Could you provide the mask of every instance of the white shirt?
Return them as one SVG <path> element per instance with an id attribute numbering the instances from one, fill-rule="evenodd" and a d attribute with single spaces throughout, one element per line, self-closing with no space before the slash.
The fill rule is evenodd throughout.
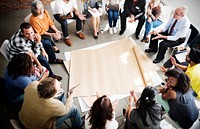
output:
<path id="1" fill-rule="evenodd" d="M 74 8 L 78 10 L 77 1 L 75 0 L 71 0 L 67 3 L 66 3 L 62 0 L 55 0 L 55 7 L 53 11 L 53 14 L 57 14 L 66 15 L 71 12 Z"/>
<path id="2" fill-rule="evenodd" d="M 171 34 L 171 36 L 168 36 L 167 40 L 174 41 L 178 40 L 179 38 L 183 38 L 187 36 L 189 30 L 190 24 L 190 22 L 188 18 L 186 17 L 188 16 L 185 16 L 180 19 L 176 21 L 178 22 L 176 23 Z M 175 20 L 174 18 L 171 18 L 169 22 L 166 24 L 162 30 L 164 32 L 168 30 L 169 31 L 171 27 Z"/>

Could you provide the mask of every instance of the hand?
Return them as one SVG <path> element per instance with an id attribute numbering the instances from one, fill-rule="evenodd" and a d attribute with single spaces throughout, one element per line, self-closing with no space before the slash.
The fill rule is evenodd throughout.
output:
<path id="1" fill-rule="evenodd" d="M 45 50 L 43 52 L 42 50 L 42 55 L 46 58 L 47 62 L 49 60 L 48 56 Z"/>
<path id="2" fill-rule="evenodd" d="M 150 8 L 147 8 L 147 14 L 150 15 L 152 11 L 151 10 Z"/>
<path id="3" fill-rule="evenodd" d="M 46 68 L 46 71 L 44 73 L 42 77 L 46 78 L 47 77 L 49 76 L 49 72 Z"/>
<path id="4" fill-rule="evenodd" d="M 131 90 L 130 93 L 130 95 L 133 97 L 137 95 L 135 93 L 134 90 Z"/>
<path id="5" fill-rule="evenodd" d="M 176 65 L 176 61 L 174 57 L 170 56 L 171 63 L 174 65 Z"/>
<path id="6" fill-rule="evenodd" d="M 52 37 L 56 40 L 59 40 L 61 38 L 61 34 L 59 33 L 52 33 Z"/>
<path id="7" fill-rule="evenodd" d="M 36 67 L 40 70 L 40 73 L 44 72 L 43 71 L 43 66 L 40 65 Z"/>
<path id="8" fill-rule="evenodd" d="M 152 39 L 152 40 L 159 39 L 163 38 L 163 35 L 159 34 L 157 34 L 157 36 L 153 38 Z"/>
<path id="9" fill-rule="evenodd" d="M 161 88 L 159 92 L 160 93 L 164 94 L 166 92 L 166 88 Z"/>
<path id="10" fill-rule="evenodd" d="M 115 109 L 115 108 L 119 101 L 118 100 L 117 98 L 112 104 L 112 107 L 114 111 Z"/>
<path id="11" fill-rule="evenodd" d="M 135 21 L 135 17 L 132 15 L 128 21 L 129 22 L 131 23 Z"/>
<path id="12" fill-rule="evenodd" d="M 98 92 L 97 91 L 96 94 L 97 100 L 100 96 Z"/>
<path id="13" fill-rule="evenodd" d="M 133 105 L 134 100 L 133 96 L 129 96 L 128 100 L 130 105 Z"/>
<path id="14" fill-rule="evenodd" d="M 152 20 L 149 16 L 148 21 L 150 24 L 152 21 Z"/>
<path id="15" fill-rule="evenodd" d="M 81 14 L 79 15 L 78 16 L 80 20 L 85 20 L 86 18 L 85 17 L 86 15 Z"/>
<path id="16" fill-rule="evenodd" d="M 35 34 L 35 39 L 36 43 L 41 43 L 41 35 L 39 34 Z"/>

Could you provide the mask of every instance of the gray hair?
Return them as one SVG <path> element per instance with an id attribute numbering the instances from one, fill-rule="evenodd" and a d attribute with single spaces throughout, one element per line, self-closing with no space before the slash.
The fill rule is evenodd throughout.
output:
<path id="1" fill-rule="evenodd" d="M 44 8 L 44 7 L 41 1 L 39 0 L 34 0 L 33 2 L 32 0 L 31 7 L 31 13 L 35 16 L 37 16 L 38 15 L 36 11 L 38 8 Z"/>
<path id="2" fill-rule="evenodd" d="M 184 15 L 185 16 L 188 11 L 188 7 L 184 5 L 180 7 L 182 11 L 182 15 Z"/>

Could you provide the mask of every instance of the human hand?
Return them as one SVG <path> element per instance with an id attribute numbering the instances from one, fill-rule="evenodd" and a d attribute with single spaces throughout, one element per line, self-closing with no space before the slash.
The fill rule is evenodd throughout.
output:
<path id="1" fill-rule="evenodd" d="M 85 17 L 86 15 L 81 14 L 79 15 L 78 16 L 80 20 L 85 20 L 86 18 Z"/>
<path id="2" fill-rule="evenodd" d="M 46 71 L 44 73 L 42 77 L 46 78 L 47 77 L 49 76 L 49 72 L 46 68 Z"/>
<path id="3" fill-rule="evenodd" d="M 39 69 L 40 73 L 42 73 L 44 69 L 43 70 L 43 66 L 40 65 L 36 67 Z"/>
<path id="4" fill-rule="evenodd" d="M 176 65 L 176 61 L 174 57 L 172 56 L 170 56 L 171 63 L 174 65 Z"/>
<path id="5" fill-rule="evenodd" d="M 163 38 L 163 35 L 159 34 L 157 34 L 157 36 L 151 39 L 154 40 Z"/>
<path id="6" fill-rule="evenodd" d="M 133 105 L 134 99 L 132 95 L 130 95 L 128 99 L 129 105 Z"/>
<path id="7" fill-rule="evenodd" d="M 47 62 L 49 60 L 48 55 L 44 49 L 42 52 L 42 56 L 46 58 Z"/>
<path id="8" fill-rule="evenodd" d="M 133 14 L 128 21 L 129 22 L 131 23 L 135 21 L 135 18 Z"/>
<path id="9" fill-rule="evenodd" d="M 36 43 L 41 43 L 41 35 L 37 33 L 35 35 L 34 41 L 35 39 Z"/>

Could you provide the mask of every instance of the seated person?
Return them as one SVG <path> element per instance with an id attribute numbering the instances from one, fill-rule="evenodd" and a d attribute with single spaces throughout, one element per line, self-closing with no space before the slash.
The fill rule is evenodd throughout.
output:
<path id="1" fill-rule="evenodd" d="M 200 82 L 200 63 L 199 65 L 200 61 L 200 50 L 194 49 L 196 48 L 191 48 L 191 50 L 188 50 L 188 54 L 186 56 L 186 61 L 188 62 L 188 66 L 183 65 L 176 63 L 176 61 L 172 56 L 171 58 L 171 62 L 174 66 L 183 70 L 190 78 L 191 82 L 190 81 L 191 86 L 194 91 L 194 96 L 196 96 L 200 97 L 200 86 L 199 88 Z"/>
<path id="2" fill-rule="evenodd" d="M 199 111 L 195 103 L 194 98 L 190 92 L 190 79 L 182 70 L 175 68 L 176 69 L 171 69 L 164 74 L 167 76 L 166 85 L 166 87 L 160 90 L 161 94 L 161 98 L 158 97 L 158 101 L 163 105 L 166 105 L 168 102 L 168 109 L 167 106 L 163 106 L 168 113 L 171 119 L 172 119 L 177 122 L 183 129 L 189 129 L 198 118 L 199 114 Z M 165 100 L 167 101 L 162 101 Z"/>
<path id="3" fill-rule="evenodd" d="M 163 23 L 161 19 L 162 8 L 161 7 L 160 0 L 150 0 L 150 1 L 147 8 L 147 16 L 145 26 L 145 30 L 143 38 L 141 41 L 142 42 L 148 43 L 150 38 L 149 32 L 153 29 L 151 28 L 155 28 L 159 26 Z"/>
<path id="4" fill-rule="evenodd" d="M 41 42 L 43 43 L 44 48 L 47 53 L 49 57 L 49 62 L 51 63 L 55 63 L 62 64 L 64 60 L 56 58 L 56 56 L 54 52 L 54 51 L 58 53 L 59 53 L 59 49 L 56 46 L 52 38 L 53 38 L 56 40 L 60 39 L 61 37 L 61 33 L 55 26 L 49 15 L 47 10 L 44 10 L 44 7 L 41 1 L 39 0 L 34 0 L 31 5 L 31 10 L 32 14 L 30 18 L 30 23 L 32 26 L 36 33 L 40 34 L 42 38 Z"/>
<path id="5" fill-rule="evenodd" d="M 89 125 L 89 127 L 85 124 L 85 129 L 90 129 L 88 128 L 95 129 L 117 129 L 118 127 L 118 123 L 115 119 L 115 107 L 118 102 L 118 100 L 117 100 L 112 104 L 110 100 L 107 96 L 104 95 L 100 97 L 99 98 L 97 94 L 97 99 L 93 104 L 89 112 L 86 116 L 86 120 L 89 122 L 85 122 L 90 124 Z"/>
<path id="6" fill-rule="evenodd" d="M 121 35 L 125 32 L 126 28 L 126 20 L 128 16 L 130 18 L 128 22 L 130 22 L 131 23 L 137 21 L 135 20 L 139 20 L 138 24 L 136 28 L 135 37 L 137 39 L 139 39 L 139 35 L 142 28 L 144 24 L 145 20 L 145 10 L 146 0 L 125 0 L 124 7 L 124 11 L 120 14 L 121 20 L 121 29 L 119 33 L 119 35 Z"/>
<path id="7" fill-rule="evenodd" d="M 65 93 L 61 92 L 61 96 L 60 93 L 61 89 L 62 91 L 61 84 L 61 83 L 56 79 L 49 77 L 50 78 L 46 78 L 40 82 L 36 81 L 35 81 L 31 83 L 25 88 L 24 99 L 24 100 L 21 111 L 19 112 L 19 116 L 20 120 L 25 127 L 28 128 L 37 129 L 35 128 L 49 129 L 56 128 L 60 127 L 63 122 L 69 118 L 70 118 L 72 126 L 72 128 L 79 129 L 84 125 L 84 121 L 81 118 L 80 113 L 75 105 L 73 105 L 73 101 L 72 92 L 70 92 L 69 91 L 67 100 L 64 98 L 66 98 Z"/>
<path id="8" fill-rule="evenodd" d="M 82 27 L 82 20 L 86 20 L 85 19 L 84 15 L 80 14 L 78 9 L 77 2 L 76 0 L 55 0 L 55 9 L 53 11 L 53 15 L 56 20 L 61 24 L 62 31 L 65 39 L 65 43 L 70 46 L 72 45 L 72 43 L 69 36 L 68 29 L 67 19 L 76 19 L 76 35 L 81 39 L 85 39 L 85 36 L 81 33 Z"/>
<path id="9" fill-rule="evenodd" d="M 184 65 L 186 65 L 187 67 L 188 63 L 186 62 L 180 62 L 177 60 L 175 55 L 181 53 L 186 53 L 187 51 L 186 49 L 188 45 L 190 48 L 195 48 L 200 50 L 200 34 L 198 34 L 192 41 L 185 45 L 187 46 L 183 47 L 181 46 L 175 49 L 172 54 L 172 57 L 174 57 L 177 63 Z M 161 68 L 161 69 L 164 73 L 167 69 L 172 67 L 173 66 L 170 59 L 166 61 Z"/>
<path id="10" fill-rule="evenodd" d="M 24 99 L 24 91 L 25 87 L 33 81 L 37 81 L 36 80 L 40 81 L 49 76 L 48 70 L 46 73 L 44 69 L 43 72 L 39 71 L 40 70 L 36 67 L 38 66 L 34 66 L 31 58 L 28 54 L 24 53 L 20 53 L 12 58 L 7 67 L 5 71 L 5 84 L 6 88 L 5 90 L 6 94 L 6 98 L 8 102 L 9 103 L 13 106 L 20 108 Z"/>
<path id="11" fill-rule="evenodd" d="M 86 16 L 86 18 L 88 18 L 92 17 L 92 23 L 94 31 L 93 32 L 93 36 L 96 40 L 98 38 L 99 30 L 100 20 L 100 16 L 93 16 L 89 11 L 89 10 L 93 12 L 93 13 L 97 13 L 95 12 L 100 10 L 97 10 L 95 6 L 97 5 L 93 2 L 94 3 L 90 2 L 93 0 L 84 0 L 84 10 L 83 14 L 87 15 Z"/>
<path id="12" fill-rule="evenodd" d="M 108 14 L 108 16 L 109 28 L 110 26 L 109 31 L 110 34 L 117 33 L 117 27 L 116 27 L 119 14 L 119 11 L 121 3 L 125 1 L 123 0 L 106 0 L 106 8 L 105 8 Z"/>
<path id="13" fill-rule="evenodd" d="M 31 25 L 28 23 L 25 22 L 20 25 L 20 29 L 14 34 L 7 45 L 7 54 L 10 60 L 13 56 L 20 54 L 18 53 L 28 53 L 32 58 L 37 65 L 41 72 L 42 70 L 43 72 L 42 66 L 44 66 L 49 72 L 49 76 L 55 78 L 59 80 L 59 82 L 63 78 L 59 76 L 54 74 L 49 65 L 48 60 L 48 56 L 45 51 L 41 42 L 41 37 L 39 34 L 35 34 L 33 29 Z"/>
<path id="14" fill-rule="evenodd" d="M 138 100 L 134 90 L 130 91 L 130 95 L 128 100 L 129 102 L 129 106 L 127 107 L 125 115 L 126 119 L 125 125 L 124 129 L 160 129 L 161 113 L 161 107 L 156 103 L 156 99 L 155 98 L 157 93 L 155 89 L 153 87 L 147 86 L 143 91 L 140 98 Z M 133 103 L 135 102 L 135 107 L 133 107 Z"/>
<path id="15" fill-rule="evenodd" d="M 153 61 L 153 63 L 158 63 L 162 61 L 164 59 L 166 51 L 167 51 L 168 47 L 174 47 L 182 44 L 183 43 L 184 43 L 186 37 L 189 30 L 190 24 L 190 22 L 186 15 L 187 11 L 187 7 L 186 6 L 177 7 L 174 13 L 173 16 L 169 21 L 163 28 L 155 30 L 156 31 L 150 32 L 151 36 L 149 47 L 149 49 L 145 49 L 145 52 L 150 53 L 154 52 L 154 53 L 158 51 L 156 58 Z M 159 43 L 159 47 L 158 48 L 158 43 L 159 39 L 163 39 L 164 40 Z"/>

